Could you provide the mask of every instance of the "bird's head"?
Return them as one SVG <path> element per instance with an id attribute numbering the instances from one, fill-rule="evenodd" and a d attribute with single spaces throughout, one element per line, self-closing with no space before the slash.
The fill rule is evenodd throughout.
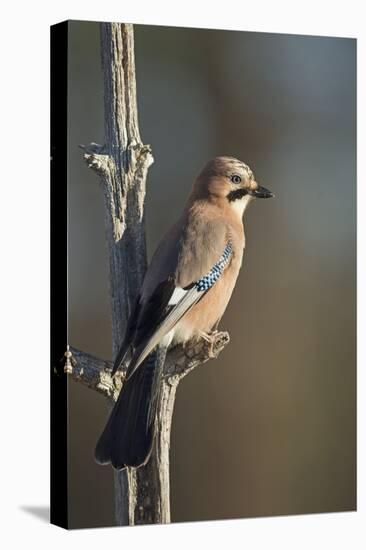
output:
<path id="1" fill-rule="evenodd" d="M 249 167 L 241 161 L 231 157 L 221 156 L 215 158 L 208 162 L 199 175 L 195 183 L 194 188 L 195 195 L 201 196 L 227 204 L 240 215 L 242 215 L 246 207 L 251 200 L 255 198 L 269 198 L 275 195 L 267 189 L 259 185 L 256 181 L 253 173 Z"/>

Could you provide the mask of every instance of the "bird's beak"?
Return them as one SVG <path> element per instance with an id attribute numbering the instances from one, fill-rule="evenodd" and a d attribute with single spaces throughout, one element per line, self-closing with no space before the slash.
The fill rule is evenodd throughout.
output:
<path id="1" fill-rule="evenodd" d="M 261 186 L 259 186 L 255 189 L 252 189 L 247 192 L 252 196 L 256 198 L 270 198 L 275 196 L 272 192 L 265 188 Z"/>

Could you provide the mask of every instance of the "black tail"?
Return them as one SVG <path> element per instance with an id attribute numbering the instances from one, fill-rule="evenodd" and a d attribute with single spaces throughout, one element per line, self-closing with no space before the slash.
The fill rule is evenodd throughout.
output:
<path id="1" fill-rule="evenodd" d="M 97 444 L 95 451 L 95 460 L 102 465 L 112 463 L 114 468 L 119 469 L 126 467 L 139 467 L 147 462 L 151 452 L 154 435 L 154 428 L 159 389 L 161 382 L 161 376 L 166 354 L 166 348 L 156 348 L 143 362 L 130 378 L 125 381 L 117 401 L 112 411 L 106 426 Z"/>

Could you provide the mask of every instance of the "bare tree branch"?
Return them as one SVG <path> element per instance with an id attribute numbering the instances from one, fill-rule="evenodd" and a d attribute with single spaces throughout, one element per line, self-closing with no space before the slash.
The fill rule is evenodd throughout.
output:
<path id="1" fill-rule="evenodd" d="M 76 381 L 100 393 L 114 401 L 116 401 L 123 384 L 124 376 L 124 370 L 118 371 L 112 379 L 111 374 L 113 363 L 96 357 L 72 347 L 70 347 L 73 360 L 73 366 L 70 375 Z M 214 340 L 211 351 L 206 341 L 202 340 L 186 346 L 176 346 L 168 352 L 164 369 L 164 379 L 170 384 L 173 380 L 182 378 L 196 367 L 203 364 L 212 358 L 216 358 L 229 341 L 229 336 L 227 332 L 219 332 L 214 336 Z"/>
<path id="2" fill-rule="evenodd" d="M 81 383 L 89 388 L 94 390 L 115 401 L 122 386 L 121 375 L 117 375 L 113 378 L 111 377 L 112 363 L 95 357 L 77 349 L 70 347 L 70 350 L 74 359 L 72 372 L 70 373 L 72 378 L 76 381 Z"/>
<path id="3" fill-rule="evenodd" d="M 147 171 L 153 160 L 150 147 L 142 144 L 138 129 L 135 70 L 133 40 L 133 26 L 128 24 L 102 23 L 100 27 L 101 47 L 101 57 L 104 80 L 105 145 L 101 146 L 93 143 L 85 148 L 84 157 L 88 165 L 100 175 L 105 207 L 105 219 L 107 247 L 109 255 L 109 271 L 112 324 L 112 354 L 115 358 L 124 335 L 128 318 L 142 283 L 147 264 L 143 206 L 145 197 Z M 126 471 L 115 473 L 115 499 L 117 524 L 124 525 L 130 522 L 129 512 L 130 504 L 128 481 Z"/>

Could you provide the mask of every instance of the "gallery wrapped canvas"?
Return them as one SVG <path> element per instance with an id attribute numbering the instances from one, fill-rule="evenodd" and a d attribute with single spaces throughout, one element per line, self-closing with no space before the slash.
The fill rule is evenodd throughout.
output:
<path id="1" fill-rule="evenodd" d="M 352 39 L 109 23 L 67 21 L 51 27 L 51 276 L 51 523 L 70 528 L 178 522 L 355 510 L 356 503 L 356 341 L 356 42 Z"/>

